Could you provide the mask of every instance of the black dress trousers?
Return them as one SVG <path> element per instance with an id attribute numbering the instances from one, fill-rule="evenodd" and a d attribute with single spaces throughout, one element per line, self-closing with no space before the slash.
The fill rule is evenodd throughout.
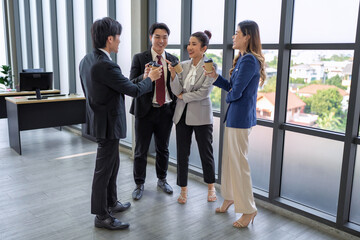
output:
<path id="1" fill-rule="evenodd" d="M 215 182 L 215 167 L 213 155 L 213 149 L 212 145 L 213 139 L 213 125 L 211 124 L 195 126 L 190 126 L 185 123 L 186 115 L 187 108 L 185 107 L 184 111 L 180 120 L 176 125 L 176 134 L 177 156 L 177 184 L 181 187 L 187 186 L 188 176 L 188 169 L 190 152 L 192 136 L 192 133 L 195 132 L 195 138 L 197 143 L 202 165 L 204 179 L 205 183 L 211 184 Z"/>
<path id="2" fill-rule="evenodd" d="M 120 163 L 119 152 L 119 139 L 101 139 L 97 138 L 96 140 L 98 144 L 95 169 L 92 187 L 91 206 L 91 213 L 94 214 L 103 216 L 108 214 L 108 207 L 112 206 L 116 203 L 117 199 L 117 187 L 116 182 Z"/>

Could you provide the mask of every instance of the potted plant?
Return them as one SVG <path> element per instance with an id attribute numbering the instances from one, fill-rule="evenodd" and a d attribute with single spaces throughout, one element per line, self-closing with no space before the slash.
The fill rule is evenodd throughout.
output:
<path id="1" fill-rule="evenodd" d="M 0 71 L 2 74 L 2 76 L 0 76 L 0 84 L 2 84 L 6 87 L 11 89 L 13 84 L 11 71 L 11 67 L 8 65 L 4 65 L 0 66 Z"/>

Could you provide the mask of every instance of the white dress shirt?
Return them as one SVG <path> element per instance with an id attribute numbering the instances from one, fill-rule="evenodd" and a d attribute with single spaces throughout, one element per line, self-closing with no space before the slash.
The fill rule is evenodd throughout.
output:
<path id="1" fill-rule="evenodd" d="M 165 51 L 162 51 L 164 52 L 160 55 L 162 56 L 161 60 L 163 68 L 164 79 L 165 83 L 165 103 L 168 103 L 172 101 L 172 99 L 171 99 L 168 91 L 166 82 L 167 78 L 167 65 L 165 60 L 166 58 Z M 160 54 L 157 54 L 151 47 L 151 52 L 153 61 L 158 62 L 158 58 L 156 57 Z M 156 88 L 155 86 L 155 90 L 152 102 L 157 104 L 156 97 Z"/>
<path id="2" fill-rule="evenodd" d="M 111 61 L 112 61 L 112 60 L 109 53 L 105 50 L 101 48 L 98 48 L 98 49 L 106 54 Z"/>

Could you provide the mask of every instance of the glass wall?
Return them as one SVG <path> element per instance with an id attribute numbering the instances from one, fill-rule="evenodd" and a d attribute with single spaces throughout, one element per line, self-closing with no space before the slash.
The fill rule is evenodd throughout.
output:
<path id="1" fill-rule="evenodd" d="M 117 55 L 117 62 L 121 69 L 124 76 L 129 77 L 130 73 L 131 63 L 132 59 L 131 50 L 131 38 L 128 36 L 131 36 L 131 0 L 122 0 L 116 2 L 116 18 L 122 25 L 122 33 L 120 39 L 119 51 Z M 126 118 L 127 131 L 126 138 L 120 141 L 125 142 L 129 145 L 132 144 L 132 116 L 129 112 L 132 100 L 132 97 L 126 96 L 125 95 Z"/>
<path id="2" fill-rule="evenodd" d="M 76 93 L 81 94 L 83 93 L 79 73 L 79 65 L 82 58 L 87 54 L 86 51 L 86 44 L 84 44 L 86 41 L 86 35 L 85 14 L 85 0 L 75 0 L 77 1 L 73 1 L 73 7 L 77 11 L 73 11 L 74 19 L 74 39 L 76 39 L 76 41 L 74 41 L 75 47 L 75 62 L 76 84 Z"/>
<path id="3" fill-rule="evenodd" d="M 224 13 L 225 1 L 223 0 L 197 0 L 192 2 L 192 15 L 191 22 L 192 24 L 191 29 L 191 33 L 199 31 L 209 30 L 213 34 L 209 44 L 223 44 L 223 39 Z"/>
<path id="4" fill-rule="evenodd" d="M 26 39 L 26 34 L 25 13 L 24 4 L 24 0 L 19 0 L 19 5 L 20 27 L 21 41 L 22 59 L 23 69 L 27 69 L 28 67 L 28 59 Z"/>
<path id="5" fill-rule="evenodd" d="M 259 0 L 255 1 L 237 0 L 236 3 L 236 29 L 238 23 L 244 20 L 251 20 L 256 21 L 258 25 L 260 30 L 261 39 L 262 43 L 279 43 L 280 20 L 281 6 L 281 0 Z"/>
<path id="6" fill-rule="evenodd" d="M 93 0 L 93 19 L 94 21 L 98 19 L 100 19 L 104 17 L 108 16 L 108 1 L 98 0 Z"/>
<path id="7" fill-rule="evenodd" d="M 69 74 L 68 51 L 68 33 L 66 21 L 67 21 L 66 0 L 58 0 L 60 1 L 56 1 L 57 11 L 57 22 L 62 24 L 58 24 L 58 37 L 59 55 L 59 59 L 60 79 L 60 87 L 61 93 L 68 94 L 69 92 Z"/>
<path id="8" fill-rule="evenodd" d="M 287 121 L 288 123 L 341 132 L 345 132 L 350 91 L 353 60 L 353 51 L 339 50 L 292 50 L 291 58 L 287 112 Z"/>
<path id="9" fill-rule="evenodd" d="M 271 153 L 273 132 L 272 128 L 262 126 L 258 125 L 258 126 L 253 127 L 249 136 L 249 147 L 248 160 L 250 165 L 251 171 L 252 182 L 254 187 L 264 191 L 268 192 L 269 188 L 270 173 Z"/>
<path id="10" fill-rule="evenodd" d="M 294 14 L 294 18 L 292 40 L 293 43 L 355 43 L 356 26 L 359 9 L 359 0 L 345 0 L 341 1 L 333 0 L 319 0 L 315 1 L 309 0 L 295 0 Z"/>
<path id="11" fill-rule="evenodd" d="M 360 148 L 358 145 L 357 150 L 356 164 L 355 167 L 354 176 L 352 189 L 353 189 L 352 193 L 351 204 L 350 214 L 349 221 L 350 221 L 359 225 L 360 225 Z"/>
<path id="12" fill-rule="evenodd" d="M 31 31 L 33 55 L 33 68 L 39 68 L 40 66 L 39 53 L 39 49 L 38 30 L 38 26 L 37 15 L 38 17 L 36 5 L 36 0 L 31 0 L 29 1 L 30 5 L 30 17 Z"/>
<path id="13" fill-rule="evenodd" d="M 285 137 L 285 141 L 283 161 L 283 169 L 281 191 L 281 196 L 307 206 L 317 209 L 335 216 L 336 215 L 340 181 L 341 166 L 343 153 L 343 142 L 337 141 L 291 132 L 286 132 Z"/>
<path id="14" fill-rule="evenodd" d="M 44 37 L 44 41 L 45 59 L 45 70 L 49 72 L 53 72 L 53 59 L 52 44 L 52 40 L 51 27 L 52 29 L 51 22 L 50 3 L 51 0 L 42 0 L 43 14 Z"/>
<path id="15" fill-rule="evenodd" d="M 170 34 L 168 40 L 168 44 L 180 44 L 181 28 L 181 0 L 174 0 L 170 1 L 166 0 L 158 0 L 157 3 L 157 21 L 160 22 L 166 23 L 170 30 Z M 170 12 L 169 9 L 173 9 Z"/>
<path id="16" fill-rule="evenodd" d="M 6 48 L 6 32 L 5 30 L 6 28 L 4 20 L 4 7 L 3 9 L 4 0 L 0 1 L 0 65 L 4 65 L 8 64 Z"/>
<path id="17" fill-rule="evenodd" d="M 191 7 L 183 0 L 181 11 L 190 10 L 191 19 L 184 18 L 185 14 L 181 12 L 180 29 L 189 27 L 192 32 L 208 29 L 214 34 L 206 55 L 214 60 L 218 66 L 218 72 L 227 77 L 235 53 L 230 46 L 231 42 L 229 29 L 236 29 L 238 23 L 247 19 L 256 21 L 260 29 L 267 78 L 263 86 L 258 88 L 257 109 L 258 126 L 254 127 L 250 135 L 249 160 L 252 172 L 253 185 L 259 193 L 273 201 L 284 199 L 291 201 L 292 206 L 303 212 L 311 210 L 311 214 L 335 221 L 338 212 L 347 208 L 338 204 L 339 199 L 344 199 L 339 194 L 344 186 L 340 186 L 340 180 L 346 176 L 341 176 L 343 167 L 353 167 L 345 162 L 352 160 L 345 157 L 352 156 L 343 151 L 359 141 L 358 137 L 350 143 L 345 143 L 346 134 L 351 132 L 346 125 L 349 117 L 353 117 L 350 111 L 359 108 L 350 93 L 357 95 L 351 88 L 357 88 L 359 61 L 356 47 L 360 44 L 356 38 L 360 4 L 359 0 L 331 1 L 321 0 L 314 2 L 309 0 L 301 1 L 264 0 L 250 1 L 240 0 L 234 1 L 198 1 L 191 1 Z M 357 156 L 351 204 L 350 220 L 359 225 L 360 215 L 356 209 L 358 205 L 359 158 Z M 215 116 L 224 117 L 227 106 L 221 96 L 221 90 L 215 87 L 211 94 Z M 173 131 L 171 142 L 171 155 L 175 156 L 175 140 Z M 157 19 L 164 19 L 165 14 L 158 6 Z M 214 142 L 221 148 L 222 144 L 214 133 Z M 176 47 L 182 53 L 187 48 L 185 44 Z M 193 159 L 191 163 L 199 168 L 198 159 Z M 352 119 L 359 126 L 359 115 Z M 192 154 L 197 151 L 193 143 Z M 219 130 L 223 127 L 223 123 L 218 123 Z M 279 205 L 287 205 L 280 200 Z M 261 191 L 270 193 L 263 195 Z"/>
<path id="18" fill-rule="evenodd" d="M 259 87 L 257 98 L 257 104 L 256 108 L 257 114 L 258 119 L 274 120 L 275 108 L 276 84 L 277 75 L 278 55 L 278 50 L 262 50 L 265 58 L 266 70 L 265 68 L 266 74 L 266 79 L 262 87 Z"/>
<path id="19" fill-rule="evenodd" d="M 217 73 L 222 75 L 223 55 L 223 50 L 217 49 L 208 49 L 205 53 L 205 54 L 207 58 L 211 58 L 216 65 L 217 65 Z M 214 87 L 212 91 L 210 96 L 212 104 L 213 110 L 218 112 L 220 111 L 221 97 L 221 89 L 217 87 Z"/>

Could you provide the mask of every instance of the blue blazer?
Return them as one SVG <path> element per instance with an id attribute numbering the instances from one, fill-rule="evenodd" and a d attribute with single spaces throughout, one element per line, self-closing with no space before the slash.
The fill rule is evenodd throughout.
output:
<path id="1" fill-rule="evenodd" d="M 226 126 L 233 128 L 250 128 L 256 125 L 256 109 L 257 93 L 260 76 L 260 64 L 256 57 L 250 53 L 248 53 L 238 59 L 237 63 L 229 81 L 225 79 L 220 75 L 213 84 L 223 89 L 228 92 L 226 99 L 226 101 L 229 105 L 225 116 Z"/>

